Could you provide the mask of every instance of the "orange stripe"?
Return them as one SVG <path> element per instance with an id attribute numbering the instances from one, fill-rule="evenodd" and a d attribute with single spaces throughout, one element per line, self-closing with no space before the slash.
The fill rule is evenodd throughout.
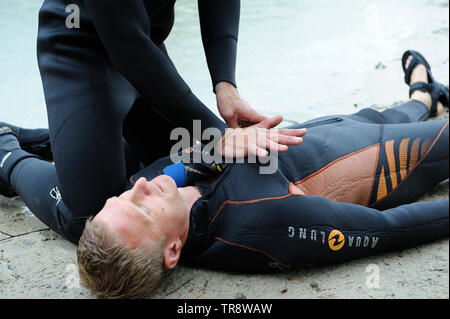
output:
<path id="1" fill-rule="evenodd" d="M 378 186 L 377 197 L 377 201 L 378 201 L 383 198 L 387 195 L 387 190 L 385 176 L 384 167 L 382 167 L 382 171 L 381 172 Z"/>
<path id="2" fill-rule="evenodd" d="M 409 171 L 411 171 L 417 162 L 418 160 L 418 149 L 419 151 L 420 138 L 416 138 L 413 143 L 412 146 L 410 156 Z"/>
<path id="3" fill-rule="evenodd" d="M 407 173 L 407 167 L 408 149 L 409 142 L 410 138 L 406 138 L 401 141 L 399 148 L 400 168 L 400 175 L 402 180 L 403 180 Z"/>
<path id="4" fill-rule="evenodd" d="M 420 156 L 421 158 L 425 156 L 424 155 L 428 150 L 432 142 L 430 139 L 426 139 L 422 144 L 421 150 L 421 154 Z"/>
<path id="5" fill-rule="evenodd" d="M 279 197 L 265 198 L 243 201 L 234 201 L 228 200 L 223 203 L 219 208 L 210 222 L 210 224 L 213 224 L 218 216 L 226 205 L 236 205 L 251 204 L 260 202 L 265 201 L 274 200 L 278 200 L 286 198 L 297 195 L 299 194 L 290 193 Z"/>
<path id="6" fill-rule="evenodd" d="M 393 144 L 394 146 L 394 140 L 390 141 L 386 142 L 385 147 L 388 162 L 390 173 L 391 181 L 392 185 L 392 189 L 395 189 L 397 186 L 397 179 L 396 168 L 394 150 Z"/>

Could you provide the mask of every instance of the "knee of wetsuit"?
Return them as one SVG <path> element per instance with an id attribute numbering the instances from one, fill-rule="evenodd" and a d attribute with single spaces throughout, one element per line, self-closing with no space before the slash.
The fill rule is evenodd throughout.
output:
<path id="1" fill-rule="evenodd" d="M 365 108 L 355 114 L 355 116 L 362 118 L 364 122 L 373 123 L 391 123 L 391 120 L 382 113 L 370 108 Z M 401 116 L 401 113 L 397 112 L 394 113 L 400 113 L 397 115 Z M 405 120 L 407 121 L 407 116 Z"/>

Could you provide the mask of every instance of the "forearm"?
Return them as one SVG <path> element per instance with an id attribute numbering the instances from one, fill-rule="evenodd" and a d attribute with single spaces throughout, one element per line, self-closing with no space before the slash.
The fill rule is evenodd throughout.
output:
<path id="1" fill-rule="evenodd" d="M 236 66 L 237 48 L 240 14 L 240 0 L 219 0 L 215 1 L 205 0 L 199 0 L 198 2 L 203 43 L 214 90 L 218 82 L 228 82 L 236 86 L 235 72 Z"/>

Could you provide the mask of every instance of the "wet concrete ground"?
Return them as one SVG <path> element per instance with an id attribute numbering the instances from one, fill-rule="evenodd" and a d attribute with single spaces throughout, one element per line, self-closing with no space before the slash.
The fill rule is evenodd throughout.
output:
<path id="1" fill-rule="evenodd" d="M 269 115 L 279 112 L 289 121 L 300 122 L 316 116 L 334 113 L 351 113 L 367 106 L 380 109 L 407 98 L 407 88 L 403 82 L 403 73 L 400 66 L 400 57 L 404 50 L 411 48 L 421 51 L 430 61 L 436 78 L 445 83 L 449 82 L 449 30 L 448 1 L 402 1 L 409 15 L 397 13 L 402 24 L 394 26 L 400 33 L 373 40 L 382 47 L 364 43 L 366 56 L 355 59 L 354 71 L 350 58 L 342 60 L 342 50 L 334 55 L 331 47 L 328 53 L 318 52 L 320 59 L 315 56 L 314 46 L 309 42 L 304 53 L 305 70 L 297 73 L 290 71 L 288 61 L 282 59 L 276 62 L 286 74 L 288 85 L 275 87 L 270 93 L 260 80 L 265 66 L 273 56 L 267 53 L 256 59 L 254 68 L 245 67 L 251 56 L 247 53 L 242 53 L 241 71 L 240 82 L 248 100 L 257 109 Z M 182 267 L 177 267 L 148 298 L 191 299 L 214 298 L 234 299 L 239 298 L 392 298 L 449 298 L 449 240 L 445 239 L 436 242 L 397 252 L 375 256 L 337 265 L 288 273 L 268 275 L 245 275 Z M 95 298 L 77 282 L 75 247 L 50 230 L 34 217 L 19 198 L 7 199 L 0 196 L 0 298 Z M 33 112 L 42 113 L 42 102 L 39 89 L 31 90 L 28 98 L 23 94 L 11 94 L 5 91 L 16 81 L 26 86 L 18 74 L 8 81 L 10 69 L 0 68 L 1 94 L 0 117 L 24 126 L 46 126 L 42 117 L 34 117 Z M 202 75 L 192 75 L 193 88 L 202 99 L 214 105 L 209 91 Z M 240 48 L 247 51 L 251 42 L 251 30 L 255 17 L 243 17 L 243 43 Z M 421 200 L 434 200 L 450 196 L 448 182 L 437 186 Z M 175 51 L 172 57 L 184 75 L 195 67 L 184 61 L 182 54 Z M 168 46 L 170 51 L 183 30 L 175 29 L 175 34 Z M 36 107 L 31 115 L 20 108 L 25 102 Z M 337 46 L 359 45 L 357 41 L 341 41 L 332 43 Z M 294 43 L 281 37 L 279 45 L 285 49 Z M 35 14 L 36 6 L 25 10 L 23 19 Z M 286 108 L 273 107 L 280 95 Z M 363 12 L 376 12 L 376 8 L 368 2 Z M 34 81 L 39 81 L 35 68 L 29 77 Z M 188 19 L 179 8 L 182 24 Z M 33 32 L 25 32 L 24 36 L 32 40 Z M 282 9 L 266 17 L 283 14 Z M 414 16 L 421 8 L 425 14 Z M 439 118 L 448 119 L 448 111 Z M 9 56 L 2 48 L 1 56 Z M 379 281 L 370 281 L 378 274 Z M 295 81 L 296 73 L 299 79 L 297 87 Z M 267 72 L 275 72 L 270 65 Z M 21 119 L 21 112 L 29 114 Z M 333 63 L 338 71 L 332 72 Z M 377 25 L 374 19 L 369 26 Z M 246 4 L 243 12 L 249 12 Z M 27 92 L 23 86 L 20 92 Z M 334 29 L 328 26 L 331 34 Z M 273 47 L 271 53 L 277 52 Z"/>

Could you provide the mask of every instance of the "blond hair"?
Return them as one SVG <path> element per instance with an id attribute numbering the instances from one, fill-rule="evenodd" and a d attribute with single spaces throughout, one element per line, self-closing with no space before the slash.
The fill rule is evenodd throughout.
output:
<path id="1" fill-rule="evenodd" d="M 116 299 L 121 298 L 144 298 L 150 291 L 154 289 L 162 277 L 166 269 L 163 260 L 163 250 L 164 240 L 157 243 L 146 243 L 134 249 L 129 248 L 125 243 L 114 239 L 108 227 L 104 222 L 96 221 L 91 217 L 87 222 L 79 243 L 77 250 L 78 267 L 81 283 L 85 287 L 89 289 L 91 293 L 99 297 Z"/>

